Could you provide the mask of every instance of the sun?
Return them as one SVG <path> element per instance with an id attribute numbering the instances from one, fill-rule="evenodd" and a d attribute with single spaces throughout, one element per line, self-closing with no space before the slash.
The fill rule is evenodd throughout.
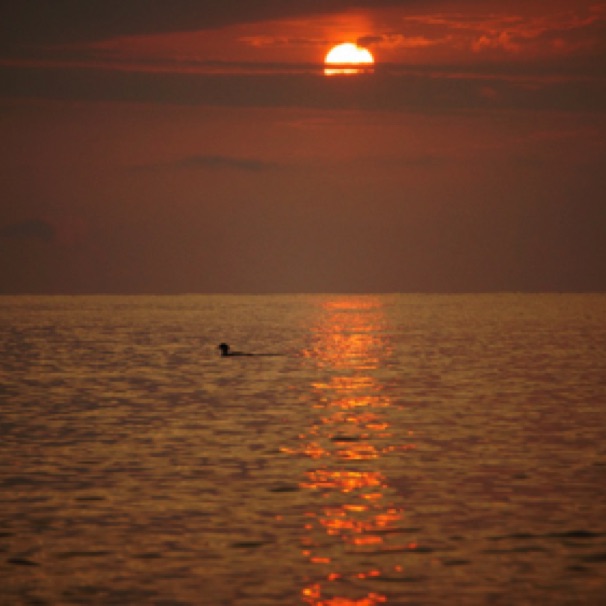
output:
<path id="1" fill-rule="evenodd" d="M 374 57 L 368 49 L 355 45 L 357 44 L 346 42 L 333 47 L 327 54 L 324 61 L 326 66 L 324 71 L 326 75 L 361 73 L 368 70 L 370 66 L 374 65 Z"/>
<path id="2" fill-rule="evenodd" d="M 353 43 L 342 43 L 332 48 L 325 57 L 325 63 L 329 65 L 340 64 L 368 65 L 374 63 L 374 58 L 368 49 L 360 47 Z"/>

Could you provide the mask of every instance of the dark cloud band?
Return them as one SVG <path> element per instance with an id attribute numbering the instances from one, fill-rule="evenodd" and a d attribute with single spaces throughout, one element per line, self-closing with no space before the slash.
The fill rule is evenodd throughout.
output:
<path id="1" fill-rule="evenodd" d="M 0 228 L 0 238 L 7 239 L 35 239 L 49 241 L 55 238 L 55 230 L 48 222 L 38 219 L 32 219 L 19 222 L 16 222 Z"/>
<path id="2" fill-rule="evenodd" d="M 162 104 L 236 107 L 305 107 L 310 108 L 436 112 L 473 109 L 535 109 L 603 112 L 606 107 L 606 90 L 600 78 L 563 75 L 551 78 L 548 74 L 520 74 L 461 71 L 451 67 L 416 70 L 401 70 L 388 66 L 378 66 L 374 73 L 356 77 L 326 78 L 318 68 L 317 73 L 301 72 L 234 73 L 161 73 L 89 68 L 36 68 L 0 67 L 0 80 L 5 96 L 40 99 L 158 103 Z"/>

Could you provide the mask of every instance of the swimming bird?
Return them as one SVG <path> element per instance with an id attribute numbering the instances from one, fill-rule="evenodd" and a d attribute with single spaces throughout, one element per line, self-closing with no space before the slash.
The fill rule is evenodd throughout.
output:
<path id="1" fill-rule="evenodd" d="M 230 351 L 230 346 L 226 343 L 221 343 L 218 347 L 218 348 L 221 352 L 221 356 L 251 356 L 255 354 L 251 354 L 237 351 Z"/>
<path id="2" fill-rule="evenodd" d="M 232 351 L 229 345 L 223 342 L 217 347 L 221 352 L 221 357 L 234 356 L 266 356 L 264 357 L 280 356 L 284 354 L 272 353 L 247 353 L 239 351 Z"/>

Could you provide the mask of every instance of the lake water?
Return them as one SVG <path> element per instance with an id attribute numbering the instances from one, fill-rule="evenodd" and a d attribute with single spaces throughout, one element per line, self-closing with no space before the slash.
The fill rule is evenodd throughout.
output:
<path id="1" fill-rule="evenodd" d="M 0 603 L 4 605 L 114 605 L 305 606 L 606 604 L 606 295 L 499 295 L 76 297 L 0 297 Z M 222 340 L 244 351 L 280 355 L 220 358 L 216 348 Z"/>

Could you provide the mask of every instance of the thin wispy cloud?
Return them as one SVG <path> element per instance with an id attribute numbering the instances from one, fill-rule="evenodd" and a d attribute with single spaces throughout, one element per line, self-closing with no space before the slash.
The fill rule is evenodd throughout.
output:
<path id="1" fill-rule="evenodd" d="M 457 52 L 467 49 L 479 54 L 494 53 L 498 51 L 507 55 L 519 55 L 523 58 L 556 55 L 581 51 L 597 53 L 603 51 L 606 28 L 606 5 L 597 4 L 585 8 L 581 6 L 562 11 L 555 8 L 551 11 L 524 14 L 512 12 L 504 7 L 500 10 L 481 12 L 472 17 L 468 14 L 454 11 L 448 12 L 406 15 L 402 27 L 402 34 L 408 28 L 420 29 L 423 37 L 441 43 Z"/>
<path id="2" fill-rule="evenodd" d="M 445 43 L 440 39 L 430 39 L 424 36 L 409 36 L 399 33 L 385 33 L 387 34 L 363 36 L 357 39 L 357 44 L 363 47 L 375 47 L 385 49 L 408 49 L 423 48 Z"/>
<path id="3" fill-rule="evenodd" d="M 273 35 L 259 35 L 255 36 L 248 36 L 240 37 L 239 41 L 247 45 L 258 48 L 265 47 L 289 47 L 296 46 L 317 47 L 320 45 L 327 45 L 331 44 L 330 40 L 324 39 L 300 37 L 281 36 Z"/>
<path id="4" fill-rule="evenodd" d="M 208 155 L 203 154 L 189 156 L 170 161 L 145 165 L 134 167 L 139 170 L 164 170 L 177 169 L 210 170 L 219 169 L 240 171 L 256 173 L 273 170 L 280 168 L 278 164 L 253 158 L 227 156 L 221 155 Z"/>

